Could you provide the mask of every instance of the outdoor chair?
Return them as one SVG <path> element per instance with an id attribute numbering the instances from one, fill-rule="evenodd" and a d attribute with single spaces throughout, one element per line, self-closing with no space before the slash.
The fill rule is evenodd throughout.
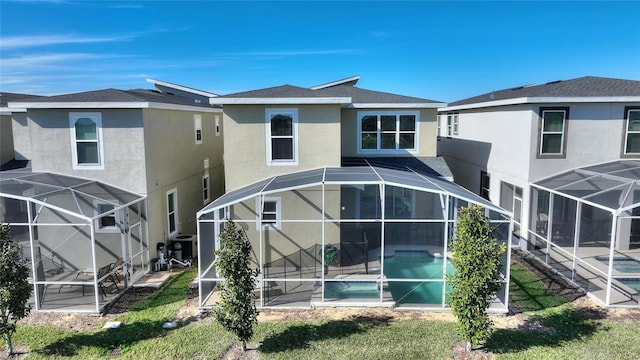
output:
<path id="1" fill-rule="evenodd" d="M 113 267 L 113 263 L 102 267 L 98 269 L 98 273 L 97 275 L 99 288 L 100 288 L 104 297 L 108 296 L 105 289 L 109 289 L 112 285 L 115 286 L 116 290 L 120 290 L 119 289 L 117 282 L 110 273 Z"/>

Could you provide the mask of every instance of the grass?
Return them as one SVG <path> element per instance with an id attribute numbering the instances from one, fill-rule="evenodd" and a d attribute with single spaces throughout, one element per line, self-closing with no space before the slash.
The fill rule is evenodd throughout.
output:
<path id="1" fill-rule="evenodd" d="M 108 357 L 116 351 L 120 353 L 119 359 L 219 359 L 237 340 L 214 321 L 196 322 L 170 330 L 161 328 L 164 322 L 173 320 L 178 309 L 185 304 L 188 287 L 195 275 L 195 269 L 176 276 L 167 287 L 137 304 L 116 319 L 124 323 L 120 329 L 95 329 L 79 332 L 61 330 L 54 327 L 20 325 L 14 339 L 15 346 L 29 345 L 29 359 L 48 359 L 53 357 L 75 359 L 95 359 Z M 260 344 L 258 351 L 260 359 L 348 359 L 356 358 L 377 359 L 401 358 L 406 359 L 441 359 L 452 358 L 451 347 L 459 339 L 453 322 L 416 320 L 396 321 L 383 316 L 357 318 L 352 320 L 325 320 L 262 322 L 257 324 L 253 341 Z M 527 269 L 513 263 L 511 291 L 521 309 L 526 309 L 530 324 L 536 324 L 544 332 L 519 329 L 497 329 L 485 345 L 500 359 L 637 359 L 640 352 L 640 344 L 637 340 L 640 323 L 631 324 L 608 322 L 597 312 L 586 315 L 550 291 Z"/>

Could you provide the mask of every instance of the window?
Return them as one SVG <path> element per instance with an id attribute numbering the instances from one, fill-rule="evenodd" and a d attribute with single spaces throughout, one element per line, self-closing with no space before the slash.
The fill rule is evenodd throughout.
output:
<path id="1" fill-rule="evenodd" d="M 262 211 L 257 212 L 261 217 L 257 223 L 257 229 L 259 230 L 260 222 L 263 229 L 281 229 L 281 198 L 277 197 L 265 197 L 262 204 Z M 260 210 L 260 200 L 259 197 L 256 201 L 256 208 Z"/>
<path id="2" fill-rule="evenodd" d="M 78 113 L 72 112 L 70 115 L 70 128 L 72 145 L 73 167 L 75 169 L 100 170 L 104 169 L 103 157 L 102 130 L 101 113 Z"/>
<path id="3" fill-rule="evenodd" d="M 210 186 L 209 179 L 210 181 L 209 173 L 205 173 L 205 174 L 202 178 L 202 183 L 203 199 L 203 203 L 206 204 L 210 199 Z"/>
<path id="4" fill-rule="evenodd" d="M 447 136 L 458 135 L 459 122 L 458 117 L 458 113 L 450 113 L 452 114 L 447 114 Z"/>
<path id="5" fill-rule="evenodd" d="M 624 151 L 624 155 L 640 155 L 640 108 L 625 107 L 625 128 Z"/>
<path id="6" fill-rule="evenodd" d="M 487 172 L 483 171 L 481 171 L 480 188 L 480 196 L 488 200 L 490 200 L 490 176 Z"/>
<path id="7" fill-rule="evenodd" d="M 178 214 L 177 193 L 177 189 L 173 189 L 167 192 L 167 213 L 168 235 L 172 236 L 178 233 Z"/>
<path id="8" fill-rule="evenodd" d="M 220 126 L 220 117 L 219 115 L 215 115 L 215 136 L 220 136 L 221 129 Z"/>
<path id="9" fill-rule="evenodd" d="M 417 152 L 418 148 L 417 144 L 418 132 L 419 112 L 358 112 L 358 153 L 392 153 Z"/>
<path id="10" fill-rule="evenodd" d="M 566 120 L 568 117 L 568 108 L 556 108 L 558 109 L 540 108 L 540 120 L 541 118 L 540 130 L 539 155 L 543 156 L 550 155 L 554 157 L 564 157 L 566 134 L 565 134 L 567 125 Z"/>
<path id="11" fill-rule="evenodd" d="M 98 233 L 116 233 L 120 231 L 117 225 L 116 212 L 112 212 L 108 214 L 96 219 L 95 222 L 95 231 Z M 95 216 L 106 213 L 115 209 L 115 205 L 111 203 L 103 202 L 95 200 L 93 204 L 94 206 L 94 212 Z"/>
<path id="12" fill-rule="evenodd" d="M 194 115 L 194 122 L 195 140 L 195 144 L 202 144 L 202 135 L 203 137 L 202 130 L 202 120 L 201 115 Z"/>
<path id="13" fill-rule="evenodd" d="M 437 136 L 441 136 L 441 115 L 437 115 Z"/>
<path id="14" fill-rule="evenodd" d="M 267 147 L 266 151 L 267 157 L 267 165 L 297 165 L 297 109 L 267 109 L 266 113 Z"/>

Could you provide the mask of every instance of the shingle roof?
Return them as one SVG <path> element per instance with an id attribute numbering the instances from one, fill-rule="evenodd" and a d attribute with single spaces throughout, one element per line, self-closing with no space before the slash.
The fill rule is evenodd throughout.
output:
<path id="1" fill-rule="evenodd" d="M 162 93 L 157 91 L 144 89 L 124 90 L 112 89 L 108 89 L 91 91 L 51 96 L 44 96 L 25 99 L 20 100 L 21 103 L 68 103 L 97 102 L 110 103 L 143 102 L 149 102 L 182 105 L 206 107 L 210 108 L 211 104 L 197 103 L 190 99 L 178 96 Z"/>
<path id="2" fill-rule="evenodd" d="M 335 96 L 352 97 L 352 103 L 440 103 L 440 101 L 432 100 L 389 93 L 363 89 L 347 85 L 342 85 L 315 90 L 326 95 L 323 96 Z"/>
<path id="3" fill-rule="evenodd" d="M 224 99 L 233 99 L 237 98 L 254 99 L 296 98 L 325 98 L 350 97 L 352 103 L 399 104 L 406 104 L 417 103 L 421 104 L 430 103 L 443 103 L 438 101 L 383 92 L 369 90 L 358 88 L 349 84 L 321 88 L 316 90 L 289 85 L 285 85 L 230 94 L 217 97 L 216 101 L 224 103 Z"/>
<path id="4" fill-rule="evenodd" d="M 224 98 L 297 98 L 306 97 L 310 98 L 317 97 L 324 97 L 320 92 L 306 88 L 289 85 L 284 85 L 280 86 L 235 93 L 217 97 L 217 99 Z"/>
<path id="5" fill-rule="evenodd" d="M 554 81 L 539 85 L 528 85 L 507 89 L 500 90 L 457 101 L 448 104 L 449 107 L 454 106 L 503 100 L 520 98 L 579 97 L 617 97 L 640 96 L 640 81 L 588 76 L 568 80 Z"/>
<path id="6" fill-rule="evenodd" d="M 7 107 L 8 102 L 27 99 L 38 97 L 40 97 L 38 95 L 22 94 L 18 93 L 0 92 L 0 107 Z"/>

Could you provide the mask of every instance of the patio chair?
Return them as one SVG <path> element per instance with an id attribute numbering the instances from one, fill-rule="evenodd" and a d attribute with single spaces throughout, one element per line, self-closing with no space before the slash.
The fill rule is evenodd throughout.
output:
<path id="1" fill-rule="evenodd" d="M 123 263 L 124 263 L 122 258 L 119 258 L 114 262 L 113 267 L 113 276 L 114 274 L 117 281 L 118 282 L 122 281 L 120 279 L 121 275 L 124 279 L 124 276 L 122 272 L 122 267 Z"/>
<path id="2" fill-rule="evenodd" d="M 110 274 L 114 264 L 110 264 L 102 267 L 98 269 L 98 273 L 97 275 L 99 288 L 100 288 L 104 297 L 108 296 L 105 289 L 109 288 L 113 285 L 119 292 L 119 287 L 113 277 L 113 274 Z"/>

